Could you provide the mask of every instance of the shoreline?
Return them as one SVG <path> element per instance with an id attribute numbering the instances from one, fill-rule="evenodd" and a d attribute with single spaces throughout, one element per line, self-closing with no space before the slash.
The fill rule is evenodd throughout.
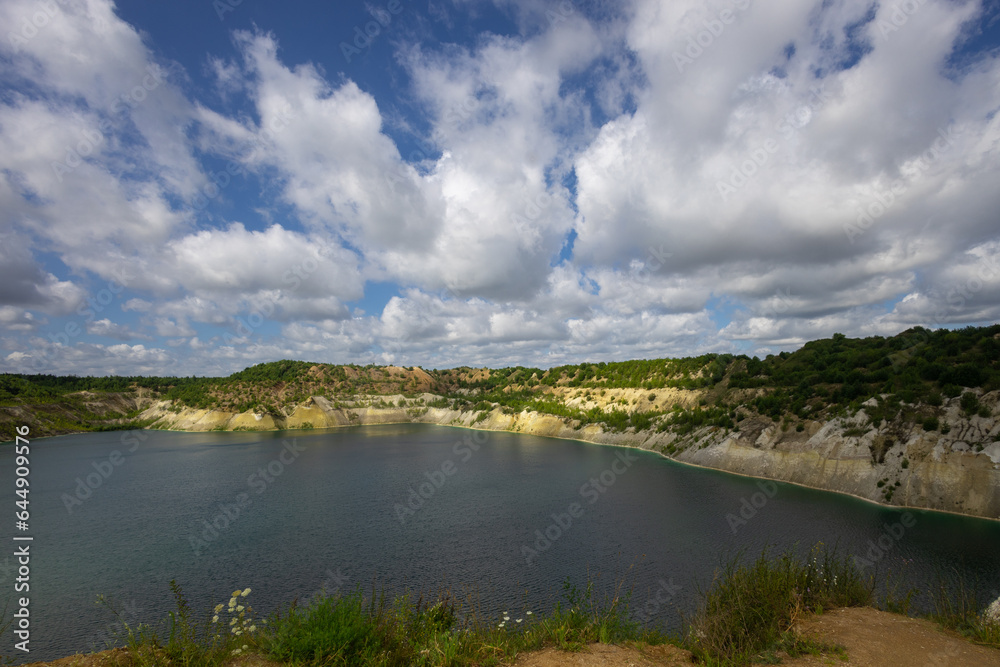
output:
<path id="1" fill-rule="evenodd" d="M 984 516 L 943 509 L 939 509 L 900 504 L 887 504 L 849 492 L 816 486 L 798 482 L 758 475 L 754 475 L 675 459 L 661 452 L 635 445 L 630 445 L 554 435 L 545 435 L 529 433 L 501 428 L 488 428 L 410 419 L 405 421 L 391 421 L 372 423 L 346 424 L 305 429 L 299 428 L 270 428 L 239 430 L 212 430 L 200 431 L 165 428 L 124 429 L 101 431 L 80 431 L 30 438 L 32 442 L 65 436 L 92 433 L 106 433 L 127 432 L 139 430 L 178 433 L 272 433 L 288 431 L 308 432 L 388 425 L 417 424 L 424 424 L 484 432 L 502 432 L 571 441 L 600 446 L 633 449 L 650 453 L 674 464 L 746 478 L 791 485 L 816 491 L 831 493 L 855 499 L 880 508 L 941 514 L 988 521 L 995 524 L 1000 524 L 1000 517 Z M 0 442 L 0 446 L 14 443 L 15 441 Z M 547 413 L 531 413 L 543 416 Z M 650 433 L 648 430 L 636 433 Z"/>

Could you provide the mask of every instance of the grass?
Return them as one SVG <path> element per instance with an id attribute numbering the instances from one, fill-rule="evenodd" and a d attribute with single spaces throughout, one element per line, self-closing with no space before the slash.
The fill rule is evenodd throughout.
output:
<path id="1" fill-rule="evenodd" d="M 276 612 L 266 619 L 256 617 L 246 598 L 250 591 L 235 591 L 227 606 L 223 604 L 196 620 L 178 584 L 170 582 L 176 605 L 160 632 L 147 625 L 129 626 L 109 601 L 102 599 L 122 625 L 120 641 L 128 651 L 130 667 L 218 667 L 242 653 L 253 653 L 284 664 L 321 667 L 355 665 L 376 667 L 417 666 L 499 665 L 513 660 L 520 653 L 550 645 L 576 651 L 593 642 L 616 643 L 633 640 L 653 644 L 668 641 L 667 634 L 642 627 L 628 617 L 628 595 L 621 592 L 621 584 L 612 594 L 600 599 L 590 583 L 581 590 L 567 580 L 564 584 L 564 599 L 546 616 L 529 610 L 495 619 L 482 617 L 475 605 L 463 603 L 444 591 L 426 602 L 422 595 L 414 602 L 410 593 L 390 600 L 383 592 L 365 596 L 360 589 L 344 595 L 320 595 L 302 605 L 293 602 L 287 610 Z"/>
<path id="2" fill-rule="evenodd" d="M 980 610 L 992 600 L 981 601 L 973 590 L 960 577 L 958 587 L 948 587 L 940 576 L 939 581 L 933 590 L 934 610 L 929 617 L 944 627 L 955 631 L 975 643 L 1000 649 L 1000 622 L 990 622 L 981 615 Z"/>
<path id="3" fill-rule="evenodd" d="M 704 602 L 686 627 L 686 645 L 697 657 L 708 665 L 740 665 L 758 661 L 770 661 L 780 652 L 796 655 L 818 651 L 837 652 L 837 648 L 803 640 L 792 631 L 796 620 L 805 613 L 819 613 L 828 608 L 869 605 L 872 601 L 872 587 L 850 559 L 817 545 L 805 561 L 800 560 L 790 551 L 773 558 L 766 550 L 752 562 L 742 563 L 738 557 L 724 564 L 704 597 Z"/>
<path id="4" fill-rule="evenodd" d="M 294 603 L 266 618 L 258 617 L 247 600 L 251 590 L 235 591 L 229 601 L 196 619 L 178 585 L 171 581 L 176 607 L 159 632 L 147 625 L 128 626 L 110 603 L 103 600 L 123 625 L 121 640 L 128 652 L 125 667 L 220 667 L 245 652 L 297 667 L 360 666 L 368 667 L 423 666 L 493 666 L 511 662 L 518 654 L 551 645 L 573 652 L 592 642 L 608 643 L 675 644 L 691 651 L 699 663 L 713 667 L 736 667 L 752 664 L 778 664 L 784 656 L 822 655 L 841 660 L 848 658 L 842 647 L 805 638 L 794 629 L 799 618 L 833 608 L 875 605 L 902 613 L 907 613 L 915 590 L 902 592 L 902 578 L 888 582 L 884 599 L 875 599 L 873 579 L 860 573 L 853 560 L 819 544 L 803 559 L 793 550 L 775 556 L 766 549 L 752 560 L 739 555 L 721 565 L 693 616 L 683 619 L 683 633 L 677 637 L 636 622 L 629 610 L 630 594 L 620 581 L 611 593 L 598 597 L 592 581 L 580 589 L 568 580 L 563 584 L 563 600 L 545 615 L 526 610 L 493 618 L 483 615 L 475 601 L 459 601 L 447 590 L 427 598 L 406 594 L 392 599 L 374 590 L 367 596 L 359 589 L 343 595 L 320 595 L 301 605 Z M 969 588 L 952 589 L 943 585 L 935 592 L 936 606 L 930 618 L 978 643 L 1000 648 L 1000 625 L 987 623 L 979 614 L 981 606 Z"/>

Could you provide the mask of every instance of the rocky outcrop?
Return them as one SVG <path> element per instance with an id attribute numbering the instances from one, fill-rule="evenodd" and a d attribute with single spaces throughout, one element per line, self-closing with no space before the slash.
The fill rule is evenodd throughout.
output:
<path id="1" fill-rule="evenodd" d="M 1000 625 L 1000 598 L 998 598 L 989 605 L 983 614 L 984 619 L 995 624 Z"/>
<path id="2" fill-rule="evenodd" d="M 872 424 L 863 410 L 847 418 L 807 422 L 798 431 L 757 416 L 743 420 L 736 431 L 707 426 L 682 436 L 669 430 L 610 432 L 595 424 L 584 425 L 552 415 L 526 411 L 510 414 L 498 408 L 486 413 L 427 407 L 441 397 L 426 393 L 418 397 L 374 396 L 340 404 L 315 395 L 286 414 L 239 413 L 179 408 L 169 401 L 158 402 L 140 415 L 142 419 L 155 420 L 151 427 L 190 431 L 300 429 L 408 422 L 421 422 L 580 440 L 601 444 L 636 447 L 657 452 L 680 462 L 848 494 L 879 503 L 945 511 L 1000 519 L 1000 421 L 994 417 L 965 416 L 954 398 L 941 408 L 946 431 L 924 429 L 922 424 L 899 422 Z M 998 392 L 981 396 L 981 402 L 997 412 Z"/>

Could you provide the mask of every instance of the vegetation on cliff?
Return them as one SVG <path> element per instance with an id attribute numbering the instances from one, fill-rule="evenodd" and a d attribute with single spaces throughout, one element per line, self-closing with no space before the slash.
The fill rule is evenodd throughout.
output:
<path id="1" fill-rule="evenodd" d="M 323 396 L 336 405 L 362 396 L 434 394 L 437 398 L 419 405 L 485 412 L 498 408 L 508 414 L 528 410 L 571 420 L 579 427 L 595 423 L 612 432 L 653 429 L 684 434 L 707 425 L 735 432 L 746 417 L 759 417 L 802 431 L 804 421 L 852 415 L 874 397 L 866 412 L 871 423 L 902 421 L 920 423 L 925 430 L 948 431 L 940 409 L 946 398 L 960 397 L 964 414 L 989 417 L 990 407 L 979 403 L 979 395 L 1000 388 L 1000 324 L 989 327 L 931 331 L 917 327 L 894 337 L 848 338 L 840 334 L 804 344 L 798 351 L 760 358 L 743 355 L 709 354 L 691 358 L 588 363 L 543 369 L 527 367 L 427 370 L 416 367 L 337 365 L 285 360 L 255 365 L 225 378 L 115 377 L 60 377 L 48 375 L 0 375 L 0 421 L 11 421 L 17 407 L 60 406 L 59 410 L 42 410 L 42 432 L 55 432 L 130 425 L 139 410 L 100 410 L 100 396 L 173 400 L 177 406 L 237 412 L 253 411 L 281 417 L 312 396 Z"/>

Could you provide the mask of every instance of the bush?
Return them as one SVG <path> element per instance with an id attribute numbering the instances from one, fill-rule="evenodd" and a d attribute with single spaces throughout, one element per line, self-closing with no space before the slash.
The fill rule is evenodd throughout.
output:
<path id="1" fill-rule="evenodd" d="M 960 406 L 965 413 L 970 416 L 976 414 L 978 411 L 980 406 L 978 397 L 973 392 L 966 392 L 961 395 Z"/>
<path id="2" fill-rule="evenodd" d="M 338 598 L 327 597 L 315 601 L 306 609 L 295 609 L 286 617 L 273 625 L 273 631 L 263 643 L 263 647 L 271 659 L 284 662 L 323 664 L 351 664 L 370 660 L 381 650 L 384 639 L 377 616 L 365 609 L 361 594 Z"/>
<path id="3" fill-rule="evenodd" d="M 922 426 L 924 431 L 936 431 L 939 427 L 939 422 L 936 416 L 931 416 L 924 419 Z"/>
<path id="4" fill-rule="evenodd" d="M 954 398 L 958 396 L 962 393 L 962 389 L 958 386 L 954 384 L 946 384 L 942 387 L 941 391 L 944 395 L 950 398 Z"/>

